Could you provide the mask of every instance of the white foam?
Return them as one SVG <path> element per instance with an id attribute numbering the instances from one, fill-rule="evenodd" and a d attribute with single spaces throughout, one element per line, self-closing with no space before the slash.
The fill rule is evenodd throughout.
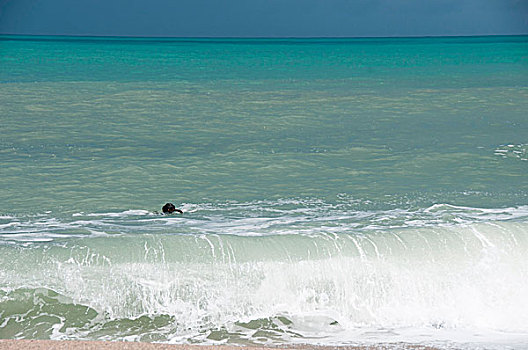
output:
<path id="1" fill-rule="evenodd" d="M 445 204 L 435 204 L 427 208 L 419 209 L 357 210 L 348 203 L 326 203 L 317 199 L 292 199 L 273 201 L 238 202 L 191 204 L 183 204 L 186 212 L 182 215 L 159 215 L 143 210 L 129 210 L 113 213 L 75 213 L 71 217 L 29 216 L 18 218 L 14 221 L 0 224 L 0 234 L 4 239 L 13 240 L 78 237 L 89 234 L 100 235 L 159 233 L 157 234 L 220 234 L 244 236 L 257 236 L 299 234 L 305 235 L 353 233 L 399 228 L 434 227 L 496 221 L 521 220 L 528 220 L 528 206 L 523 206 L 504 208 L 477 208 Z"/>
<path id="2" fill-rule="evenodd" d="M 342 345 L 355 342 L 475 342 L 507 343 L 508 336 L 520 342 L 528 340 L 528 227 L 526 222 L 507 221 L 429 228 L 400 228 L 382 232 L 370 231 L 360 235 L 323 233 L 309 238 L 297 235 L 263 237 L 258 239 L 206 234 L 192 240 L 183 236 L 129 235 L 87 240 L 85 245 L 77 243 L 48 247 L 42 259 L 40 249 L 19 250 L 8 256 L 5 249 L 0 256 L 11 259 L 0 272 L 0 285 L 13 288 L 46 286 L 113 319 L 136 318 L 142 315 L 171 315 L 178 321 L 174 329 L 165 330 L 171 340 L 194 338 L 208 342 L 205 330 L 224 328 L 234 333 L 239 332 L 250 338 L 255 330 L 241 327 L 239 322 L 283 316 L 291 320 L 292 325 L 278 324 L 285 331 L 282 340 Z"/>
<path id="3" fill-rule="evenodd" d="M 127 211 L 118 212 L 114 212 L 92 213 L 75 213 L 71 215 L 75 217 L 81 216 L 90 217 L 109 217 L 113 218 L 120 217 L 135 216 L 152 215 L 153 213 L 146 210 L 125 210 Z"/>
<path id="4" fill-rule="evenodd" d="M 504 158 L 516 158 L 522 160 L 528 160 L 528 144 L 509 144 L 507 145 L 502 145 L 498 147 L 498 148 L 494 150 L 494 155 L 500 156 Z"/>

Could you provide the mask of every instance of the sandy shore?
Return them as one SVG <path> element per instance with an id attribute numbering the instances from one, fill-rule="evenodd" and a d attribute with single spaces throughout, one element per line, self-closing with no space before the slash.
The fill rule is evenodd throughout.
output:
<path id="1" fill-rule="evenodd" d="M 0 339 L 0 350 L 100 350 L 98 349 L 106 350 L 269 350 L 286 349 L 290 350 L 294 349 L 301 350 L 397 350 L 403 349 L 416 350 L 436 350 L 435 348 L 424 346 L 409 344 L 384 344 L 364 346 L 323 346 L 305 345 L 278 347 L 253 347 L 231 346 L 176 345 L 132 342 L 114 342 L 92 341 L 63 341 L 41 340 L 4 340 Z"/>

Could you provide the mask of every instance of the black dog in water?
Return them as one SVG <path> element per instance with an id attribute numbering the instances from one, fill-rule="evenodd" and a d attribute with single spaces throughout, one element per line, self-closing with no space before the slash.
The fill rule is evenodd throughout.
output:
<path id="1" fill-rule="evenodd" d="M 175 212 L 177 212 L 181 214 L 183 214 L 183 211 L 175 208 L 174 204 L 170 203 L 166 203 L 162 208 L 162 212 L 165 214 L 171 214 Z"/>

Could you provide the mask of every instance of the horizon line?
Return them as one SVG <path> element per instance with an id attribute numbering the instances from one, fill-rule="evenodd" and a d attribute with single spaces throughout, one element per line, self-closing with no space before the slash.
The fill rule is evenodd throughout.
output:
<path id="1" fill-rule="evenodd" d="M 401 36 L 397 35 L 393 36 L 148 36 L 126 35 L 97 35 L 63 34 L 31 34 L 9 33 L 0 33 L 0 36 L 29 37 L 55 37 L 78 38 L 118 39 L 204 39 L 222 39 L 226 40 L 239 39 L 246 39 L 250 40 L 259 39 L 399 39 L 412 38 L 416 39 L 421 38 L 458 38 L 481 37 L 494 37 L 517 36 L 528 36 L 528 33 L 504 34 L 485 34 L 463 35 L 417 35 Z"/>

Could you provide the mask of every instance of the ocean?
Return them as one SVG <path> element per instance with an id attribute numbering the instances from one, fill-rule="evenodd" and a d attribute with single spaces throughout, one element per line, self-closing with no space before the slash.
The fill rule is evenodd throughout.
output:
<path id="1" fill-rule="evenodd" d="M 0 338 L 21 339 L 119 340 L 176 343 L 261 345 L 322 344 L 328 345 L 417 344 L 446 348 L 527 349 L 528 340 L 528 36 L 330 39 L 196 39 L 3 36 L 0 44 Z M 164 203 L 173 202 L 183 215 L 159 215 Z"/>

